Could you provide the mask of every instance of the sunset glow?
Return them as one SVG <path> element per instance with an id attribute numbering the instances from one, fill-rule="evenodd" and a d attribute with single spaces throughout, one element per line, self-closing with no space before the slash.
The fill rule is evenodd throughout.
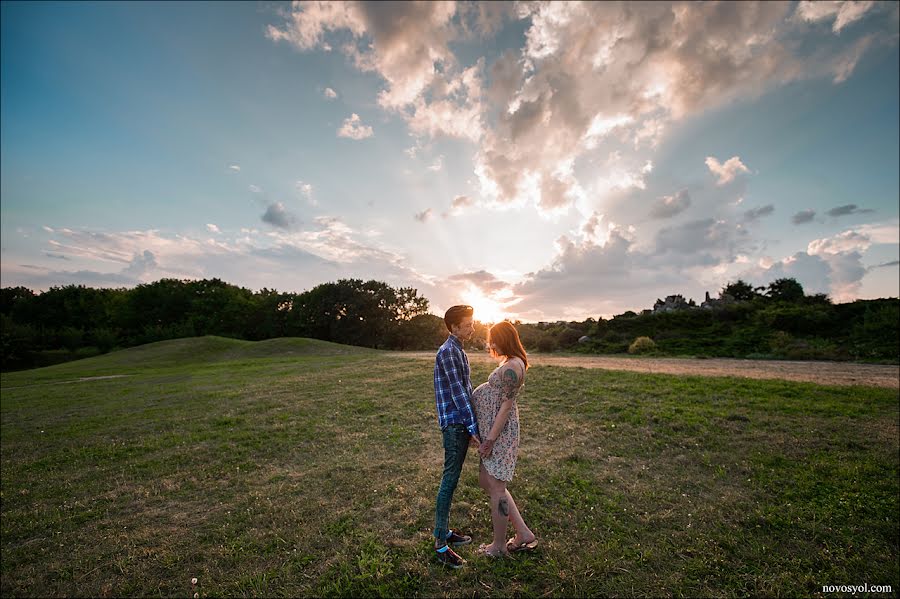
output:
<path id="1" fill-rule="evenodd" d="M 487 324 L 492 324 L 502 321 L 509 316 L 496 301 L 487 296 L 479 289 L 473 285 L 468 285 L 468 291 L 462 296 L 465 303 L 472 306 L 474 310 L 474 320 Z"/>

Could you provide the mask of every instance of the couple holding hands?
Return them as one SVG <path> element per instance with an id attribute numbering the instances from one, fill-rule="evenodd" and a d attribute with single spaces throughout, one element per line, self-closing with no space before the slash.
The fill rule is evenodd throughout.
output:
<path id="1" fill-rule="evenodd" d="M 451 503 L 469 447 L 478 447 L 480 462 L 479 485 L 489 494 L 494 540 L 489 544 L 481 544 L 477 553 L 497 559 L 515 552 L 534 550 L 538 540 L 525 523 L 506 485 L 513 478 L 519 443 L 519 423 L 516 397 L 523 383 L 528 364 L 527 357 L 516 330 L 510 322 L 499 322 L 490 329 L 487 340 L 491 357 L 500 361 L 499 365 L 476 390 L 471 387 L 469 363 L 462 344 L 474 334 L 473 308 L 469 306 L 454 306 L 446 312 L 444 319 L 450 335 L 437 352 L 434 371 L 434 386 L 439 425 L 442 431 L 445 454 L 443 473 L 437 497 L 434 534 L 437 559 L 446 565 L 459 569 L 465 561 L 451 547 L 470 543 L 472 537 L 449 529 L 449 516 Z M 508 521 L 512 523 L 516 533 L 514 538 L 506 539 Z"/>

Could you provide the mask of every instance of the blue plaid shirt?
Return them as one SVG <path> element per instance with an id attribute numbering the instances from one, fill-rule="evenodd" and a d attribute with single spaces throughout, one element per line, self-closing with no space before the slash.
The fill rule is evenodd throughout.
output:
<path id="1" fill-rule="evenodd" d="M 434 386 L 439 425 L 442 430 L 449 424 L 464 424 L 471 435 L 478 435 L 477 423 L 471 405 L 472 389 L 469 364 L 460 340 L 451 334 L 437 352 L 434 371 Z"/>

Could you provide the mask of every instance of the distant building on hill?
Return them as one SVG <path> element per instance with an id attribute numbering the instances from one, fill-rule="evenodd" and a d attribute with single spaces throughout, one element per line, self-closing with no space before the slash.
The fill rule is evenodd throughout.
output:
<path id="1" fill-rule="evenodd" d="M 657 299 L 652 310 L 655 314 L 675 311 L 693 309 L 697 307 L 693 299 L 688 301 L 680 294 L 666 296 L 665 300 Z"/>
<path id="2" fill-rule="evenodd" d="M 721 307 L 736 302 L 735 298 L 731 295 L 726 293 L 720 293 L 718 299 L 712 299 L 708 291 L 705 293 L 705 299 L 701 306 L 704 309 L 712 309 Z"/>

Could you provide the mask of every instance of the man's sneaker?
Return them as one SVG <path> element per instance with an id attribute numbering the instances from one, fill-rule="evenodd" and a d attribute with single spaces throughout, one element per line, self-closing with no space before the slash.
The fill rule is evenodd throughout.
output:
<path id="1" fill-rule="evenodd" d="M 455 568 L 461 568 L 465 562 L 461 557 L 452 550 L 449 546 L 445 545 L 441 550 L 436 550 L 436 554 L 438 561 L 445 565 Z"/>
<path id="2" fill-rule="evenodd" d="M 450 529 L 446 539 L 448 544 L 452 546 L 459 546 L 471 543 L 472 540 L 470 536 L 458 533 Z"/>

